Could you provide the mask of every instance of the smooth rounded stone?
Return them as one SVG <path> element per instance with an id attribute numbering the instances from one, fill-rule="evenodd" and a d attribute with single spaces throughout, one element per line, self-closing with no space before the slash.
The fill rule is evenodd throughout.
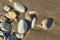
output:
<path id="1" fill-rule="evenodd" d="M 17 40 L 17 37 L 15 35 L 11 35 L 7 37 L 7 40 Z"/>
<path id="2" fill-rule="evenodd" d="M 1 30 L 2 30 L 8 33 L 11 31 L 11 27 L 10 24 L 3 22 L 4 23 L 0 23 L 0 26 Z"/>
<path id="3" fill-rule="evenodd" d="M 26 12 L 25 11 L 25 6 L 24 5 L 17 2 L 14 2 L 14 6 L 16 10 L 22 13 Z"/>
<path id="4" fill-rule="evenodd" d="M 24 20 L 20 20 L 18 24 L 18 33 L 22 33 L 22 34 L 26 32 L 28 28 L 27 22 Z"/>
<path id="5" fill-rule="evenodd" d="M 4 10 L 7 11 L 7 12 L 11 10 L 11 6 L 10 8 L 7 4 L 5 7 L 4 5 Z"/>
<path id="6" fill-rule="evenodd" d="M 46 18 L 48 19 L 44 19 L 41 24 L 40 27 L 44 29 L 49 29 L 53 26 L 54 22 L 52 18 Z"/>
<path id="7" fill-rule="evenodd" d="M 31 28 L 34 28 L 36 25 L 37 19 L 35 18 L 33 18 L 31 26 Z"/>
<path id="8" fill-rule="evenodd" d="M 3 40 L 3 37 L 0 37 L 0 40 Z"/>
<path id="9" fill-rule="evenodd" d="M 0 22 L 5 22 L 7 20 L 4 16 L 0 16 Z"/>
<path id="10" fill-rule="evenodd" d="M 11 11 L 6 14 L 4 15 L 8 18 L 11 19 L 15 19 L 16 15 L 17 16 L 15 12 L 13 11 Z"/>
<path id="11" fill-rule="evenodd" d="M 4 32 L 0 31 L 0 36 L 4 36 Z"/>

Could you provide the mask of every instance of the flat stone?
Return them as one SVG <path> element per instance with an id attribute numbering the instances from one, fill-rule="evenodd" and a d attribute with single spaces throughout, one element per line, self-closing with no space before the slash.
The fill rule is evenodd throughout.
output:
<path id="1" fill-rule="evenodd" d="M 26 32 L 28 28 L 27 22 L 24 20 L 20 20 L 18 24 L 18 33 L 22 33 L 22 34 Z"/>
<path id="2" fill-rule="evenodd" d="M 8 33 L 11 31 L 11 27 L 10 24 L 3 22 L 5 23 L 0 23 L 0 26 L 1 30 L 2 30 Z"/>
<path id="3" fill-rule="evenodd" d="M 17 2 L 14 2 L 14 6 L 16 10 L 22 13 L 26 12 L 25 11 L 25 7 L 23 6 L 24 5 Z"/>
<path id="4" fill-rule="evenodd" d="M 11 19 L 15 19 L 16 15 L 17 16 L 15 12 L 13 11 L 11 11 L 6 14 L 4 15 L 8 18 Z"/>
<path id="5" fill-rule="evenodd" d="M 44 19 L 41 24 L 41 28 L 45 29 L 49 29 L 50 28 L 53 26 L 54 22 L 52 18 L 46 18 L 48 19 Z"/>

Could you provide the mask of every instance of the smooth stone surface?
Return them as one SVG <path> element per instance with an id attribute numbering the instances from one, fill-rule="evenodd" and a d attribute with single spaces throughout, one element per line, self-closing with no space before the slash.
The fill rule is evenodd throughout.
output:
<path id="1" fill-rule="evenodd" d="M 11 19 L 15 19 L 16 15 L 17 16 L 15 12 L 13 11 L 11 11 L 6 14 L 4 15 L 8 18 Z"/>
<path id="2" fill-rule="evenodd" d="M 8 23 L 2 22 L 4 23 L 0 23 L 0 26 L 1 30 L 2 30 L 8 33 L 9 32 L 11 31 L 11 27 Z"/>
<path id="3" fill-rule="evenodd" d="M 15 35 L 12 35 L 8 36 L 7 40 L 17 40 L 17 37 Z"/>
<path id="4" fill-rule="evenodd" d="M 0 22 L 5 22 L 7 20 L 4 16 L 0 16 Z"/>
<path id="5" fill-rule="evenodd" d="M 5 33 L 1 31 L 0 32 L 0 36 L 5 36 L 3 34 Z"/>
<path id="6" fill-rule="evenodd" d="M 24 5 L 17 2 L 15 2 L 14 5 L 15 9 L 20 12 L 23 13 L 25 12 L 25 7 L 23 6 Z"/>
<path id="7" fill-rule="evenodd" d="M 10 8 L 7 4 L 5 7 L 4 5 L 4 10 L 7 11 L 7 12 L 11 10 L 11 6 Z"/>
<path id="8" fill-rule="evenodd" d="M 31 28 L 34 28 L 36 25 L 37 19 L 35 18 L 33 18 L 31 26 Z"/>
<path id="9" fill-rule="evenodd" d="M 28 26 L 25 20 L 20 20 L 18 24 L 18 33 L 25 33 L 27 31 L 28 27 Z"/>
<path id="10" fill-rule="evenodd" d="M 0 36 L 0 40 L 3 40 L 2 36 L 1 38 Z"/>
<path id="11" fill-rule="evenodd" d="M 48 19 L 44 19 L 41 24 L 41 28 L 48 29 L 52 27 L 54 22 L 53 23 L 53 19 L 51 18 L 46 18 Z"/>

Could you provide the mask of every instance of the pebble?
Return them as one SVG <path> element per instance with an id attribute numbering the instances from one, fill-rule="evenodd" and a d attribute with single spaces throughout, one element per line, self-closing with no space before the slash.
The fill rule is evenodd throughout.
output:
<path id="1" fill-rule="evenodd" d="M 0 16 L 0 22 L 6 22 L 7 19 L 3 16 Z"/>
<path id="2" fill-rule="evenodd" d="M 10 24 L 9 24 L 5 22 L 1 23 L 0 22 L 0 26 L 1 30 L 2 30 L 8 33 L 11 31 L 11 27 Z"/>
<path id="3" fill-rule="evenodd" d="M 5 7 L 4 5 L 4 10 L 7 11 L 7 12 L 11 10 L 11 6 L 10 8 L 7 4 Z"/>
<path id="4" fill-rule="evenodd" d="M 52 18 L 46 18 L 48 19 L 44 19 L 42 22 L 40 27 L 44 29 L 50 29 L 52 27 L 53 23 L 54 23 Z"/>
<path id="5" fill-rule="evenodd" d="M 4 36 L 4 32 L 2 31 L 0 31 L 0 36 Z"/>
<path id="6" fill-rule="evenodd" d="M 33 18 L 31 26 L 31 28 L 33 28 L 37 25 L 36 24 L 37 19 L 35 18 Z"/>
<path id="7" fill-rule="evenodd" d="M 0 37 L 0 40 L 3 40 L 3 37 Z"/>
<path id="8" fill-rule="evenodd" d="M 14 2 L 14 6 L 16 10 L 22 13 L 26 12 L 25 11 L 25 7 L 23 6 L 24 5 L 17 2 Z"/>
<path id="9" fill-rule="evenodd" d="M 15 12 L 13 11 L 11 11 L 6 14 L 4 15 L 8 18 L 11 19 L 15 19 L 16 15 L 17 16 Z"/>
<path id="10" fill-rule="evenodd" d="M 18 33 L 21 33 L 22 34 L 26 32 L 28 28 L 27 22 L 24 20 L 20 20 L 18 24 Z"/>
<path id="11" fill-rule="evenodd" d="M 17 37 L 15 35 L 11 35 L 7 37 L 7 40 L 17 40 Z"/>

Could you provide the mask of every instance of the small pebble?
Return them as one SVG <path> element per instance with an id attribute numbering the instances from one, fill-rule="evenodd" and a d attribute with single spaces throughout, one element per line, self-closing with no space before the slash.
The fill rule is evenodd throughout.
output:
<path id="1" fill-rule="evenodd" d="M 23 13 L 24 13 L 26 9 L 24 8 L 26 7 L 22 6 L 24 5 L 17 2 L 15 2 L 14 5 L 15 9 L 20 12 Z"/>
<path id="2" fill-rule="evenodd" d="M 4 10 L 7 11 L 7 12 L 11 10 L 11 6 L 10 8 L 7 4 L 5 7 L 4 5 Z"/>
<path id="3" fill-rule="evenodd" d="M 8 33 L 11 31 L 11 27 L 10 24 L 9 24 L 5 22 L 1 23 L 0 22 L 0 26 L 1 30 L 2 30 Z"/>
<path id="4" fill-rule="evenodd" d="M 37 19 L 35 18 L 33 18 L 31 26 L 31 28 L 33 28 L 37 25 L 36 24 Z"/>
<path id="5" fill-rule="evenodd" d="M 17 16 L 15 12 L 13 11 L 11 11 L 6 14 L 4 15 L 8 18 L 11 19 L 15 19 L 16 15 Z"/>

